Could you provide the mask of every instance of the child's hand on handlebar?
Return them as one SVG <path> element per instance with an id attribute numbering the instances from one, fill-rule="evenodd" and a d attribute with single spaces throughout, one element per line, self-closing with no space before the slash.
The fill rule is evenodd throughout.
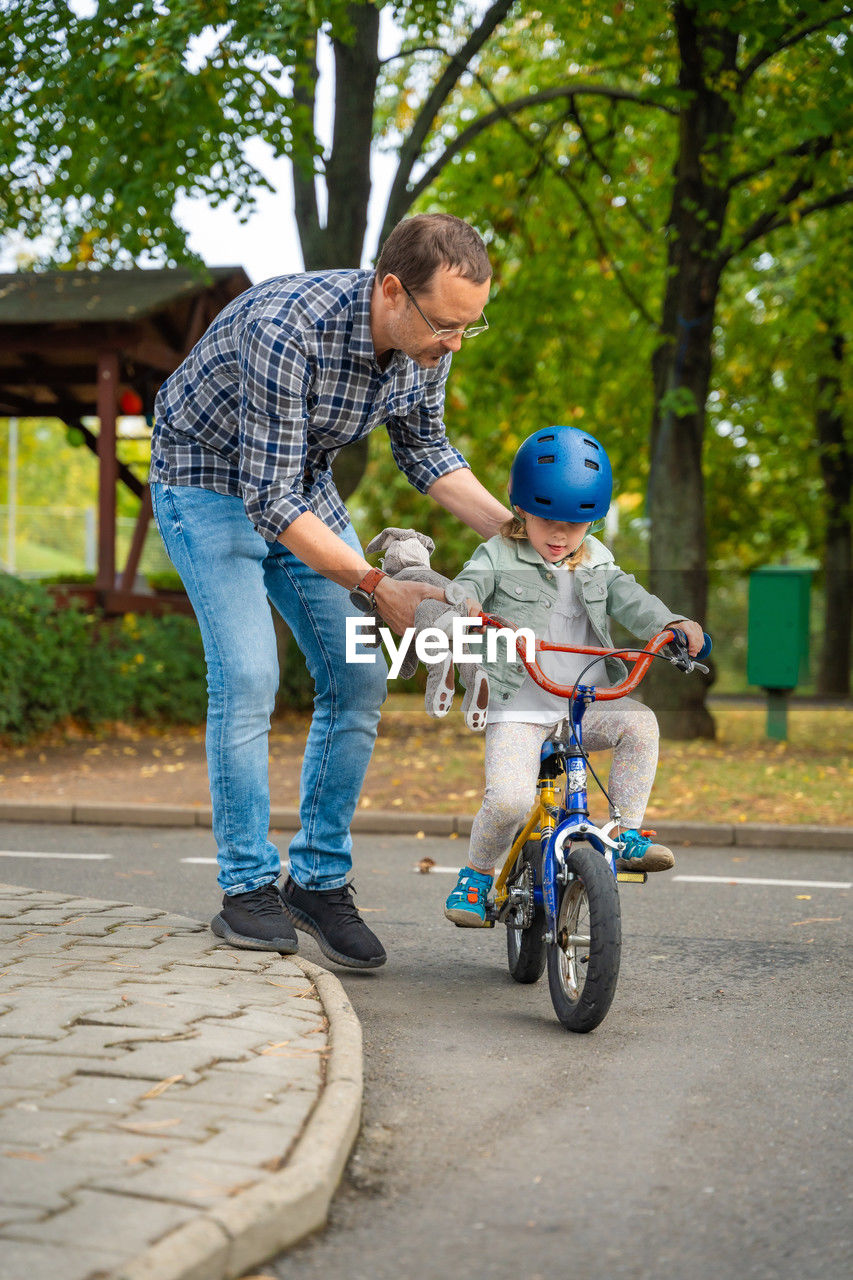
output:
<path id="1" fill-rule="evenodd" d="M 705 641 L 703 628 L 694 621 L 686 619 L 679 619 L 667 624 L 680 630 L 687 636 L 689 655 L 695 658 L 703 648 Z"/>

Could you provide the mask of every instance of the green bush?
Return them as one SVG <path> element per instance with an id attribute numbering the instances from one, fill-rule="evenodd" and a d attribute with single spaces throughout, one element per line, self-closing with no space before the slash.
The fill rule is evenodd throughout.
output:
<path id="1" fill-rule="evenodd" d="M 81 708 L 77 715 L 91 723 L 119 720 L 140 720 L 170 722 L 197 722 L 204 719 L 206 711 L 205 665 L 199 631 L 194 618 L 178 615 L 156 617 L 132 614 L 116 619 L 96 623 L 94 639 L 82 660 L 81 681 Z"/>
<path id="2" fill-rule="evenodd" d="M 88 653 L 92 624 L 78 609 L 57 610 L 49 593 L 37 584 L 25 583 L 7 575 L 0 577 L 0 733 L 20 739 L 42 731 L 63 718 L 77 713 L 82 659 Z"/>
<path id="3" fill-rule="evenodd" d="M 91 726 L 116 721 L 146 721 L 166 723 L 199 723 L 205 719 L 207 694 L 203 651 L 196 619 L 173 613 L 160 617 L 130 613 L 110 620 L 74 605 L 57 609 L 52 596 L 41 583 L 26 582 L 0 572 L 0 735 L 21 742 L 70 717 Z M 313 700 L 313 685 L 303 656 L 286 627 L 277 623 L 281 676 L 278 709 L 309 709 Z"/>
<path id="4" fill-rule="evenodd" d="M 179 574 L 173 569 L 156 570 L 145 572 L 145 578 L 149 586 L 155 590 L 164 591 L 184 592 L 185 588 Z"/>
<path id="5" fill-rule="evenodd" d="M 205 667 L 198 628 L 194 618 L 172 615 L 160 618 L 132 615 L 107 620 L 76 607 L 57 608 L 45 587 L 0 574 L 0 734 L 21 741 L 71 716 L 91 725 L 113 720 L 146 720 L 196 723 L 204 718 L 206 705 Z"/>

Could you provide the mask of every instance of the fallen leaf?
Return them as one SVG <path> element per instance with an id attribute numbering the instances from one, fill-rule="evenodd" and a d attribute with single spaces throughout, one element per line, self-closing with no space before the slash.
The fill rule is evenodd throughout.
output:
<path id="1" fill-rule="evenodd" d="M 129 1132 L 145 1133 L 152 1130 L 156 1130 L 171 1127 L 175 1125 L 179 1125 L 182 1120 L 178 1117 L 159 1120 L 128 1122 L 119 1122 L 117 1127 Z"/>
<path id="2" fill-rule="evenodd" d="M 160 1148 L 138 1153 L 137 1154 L 126 1158 L 124 1163 L 128 1165 L 147 1164 L 152 1163 L 159 1155 L 168 1153 L 168 1148 Z"/>
<path id="3" fill-rule="evenodd" d="M 162 1080 L 145 1093 L 141 1095 L 143 1099 L 150 1099 L 158 1097 L 167 1090 L 170 1086 L 184 1078 L 184 1074 L 177 1074 Z"/>
<path id="4" fill-rule="evenodd" d="M 436 864 L 435 860 L 427 855 L 422 858 L 416 865 L 416 870 L 422 874 L 428 874 Z"/>

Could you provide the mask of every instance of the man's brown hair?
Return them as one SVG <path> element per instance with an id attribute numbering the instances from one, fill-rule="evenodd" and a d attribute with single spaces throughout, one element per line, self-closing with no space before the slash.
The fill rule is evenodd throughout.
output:
<path id="1" fill-rule="evenodd" d="M 381 282 L 388 274 L 394 274 L 412 293 L 425 288 L 437 269 L 444 267 L 479 285 L 490 279 L 492 272 L 485 244 L 477 231 L 466 222 L 452 215 L 438 213 L 414 215 L 401 221 L 392 231 L 383 245 L 376 267 L 377 279 Z"/>

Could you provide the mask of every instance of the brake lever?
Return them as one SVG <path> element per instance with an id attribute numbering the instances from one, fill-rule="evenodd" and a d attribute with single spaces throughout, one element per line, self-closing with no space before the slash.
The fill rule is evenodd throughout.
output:
<path id="1" fill-rule="evenodd" d="M 668 646 L 670 653 L 668 660 L 679 669 L 687 673 L 697 670 L 705 674 L 709 674 L 709 668 L 704 664 L 689 656 L 687 635 L 680 628 L 672 627 L 671 629 L 676 639 L 674 643 Z M 704 643 L 700 655 L 704 657 L 709 653 L 712 647 L 712 642 L 710 636 L 704 632 Z"/>

